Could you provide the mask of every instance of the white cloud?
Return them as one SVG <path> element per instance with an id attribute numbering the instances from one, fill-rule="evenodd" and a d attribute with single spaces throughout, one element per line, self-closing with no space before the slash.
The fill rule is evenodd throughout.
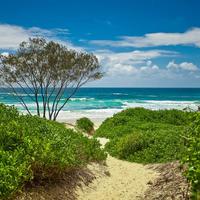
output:
<path id="1" fill-rule="evenodd" d="M 191 80 L 195 80 L 199 81 L 200 71 L 196 65 L 190 62 L 177 63 L 174 61 L 169 62 L 167 66 L 159 66 L 154 64 L 154 59 L 164 57 L 176 57 L 180 55 L 179 53 L 173 51 L 157 50 L 150 50 L 138 51 L 138 50 L 126 52 L 115 52 L 103 49 L 93 52 L 98 58 L 108 76 L 101 80 L 102 82 L 106 79 L 105 86 L 164 86 L 179 83 L 180 85 Z M 66 29 L 53 29 L 49 30 L 36 27 L 24 28 L 24 27 L 5 24 L 0 24 L 0 48 L 4 56 L 8 55 L 7 50 L 14 50 L 18 48 L 19 43 L 31 37 L 43 37 L 48 40 L 53 40 L 67 46 L 69 48 L 80 50 L 84 50 L 83 48 L 73 45 L 71 41 L 68 39 L 69 31 Z M 200 47 L 200 28 L 194 28 L 184 33 L 157 33 L 147 34 L 141 37 L 121 37 L 121 39 L 117 41 L 96 41 L 96 44 L 103 45 L 125 47 L 146 47 L 168 45 L 191 45 Z M 95 41 L 91 41 L 91 43 L 95 43 Z"/>
<path id="2" fill-rule="evenodd" d="M 114 65 L 113 66 L 108 68 L 107 70 L 107 74 L 111 76 L 127 76 L 135 74 L 138 72 L 137 68 L 131 65 L 116 64 Z"/>
<path id="3" fill-rule="evenodd" d="M 155 64 L 155 59 L 163 57 L 174 57 L 180 55 L 175 52 L 169 52 L 157 50 L 136 51 L 124 52 L 115 52 L 107 50 L 100 50 L 95 52 L 99 59 L 101 64 L 104 68 L 107 75 L 98 83 L 102 86 L 106 86 L 105 83 L 112 87 L 112 86 L 125 87 L 133 87 L 137 86 L 142 87 L 170 87 L 174 86 L 181 87 L 188 86 L 187 82 L 193 81 L 190 86 L 197 84 L 198 78 L 196 77 L 200 77 L 200 71 L 196 65 L 192 63 L 188 62 L 184 62 L 178 63 L 174 61 L 169 62 L 167 65 L 163 66 Z"/>
<path id="4" fill-rule="evenodd" d="M 137 50 L 128 52 L 114 52 L 106 50 L 100 50 L 102 51 L 98 51 L 94 52 L 100 60 L 100 61 L 104 60 L 112 62 L 112 64 L 122 63 L 125 64 L 143 63 L 144 61 L 148 63 L 146 64 L 149 65 L 152 63 L 149 59 L 151 59 L 161 57 L 173 57 L 179 55 L 177 52 L 160 50 L 156 50 L 140 51 Z"/>
<path id="5" fill-rule="evenodd" d="M 145 63 L 141 67 L 140 63 L 139 65 L 135 64 L 134 66 L 132 65 L 123 65 L 121 64 L 112 66 L 108 66 L 108 75 L 110 76 L 105 76 L 105 77 L 97 83 L 101 85 L 106 87 L 108 84 L 111 88 L 112 86 L 117 87 L 195 87 L 199 86 L 199 84 L 200 70 L 192 71 L 190 71 L 180 68 L 177 70 L 167 68 L 167 66 L 159 66 L 152 63 L 148 67 L 147 63 Z M 185 64 L 181 64 L 181 63 L 178 65 L 185 66 Z"/>
<path id="6" fill-rule="evenodd" d="M 160 68 L 156 65 L 150 66 L 146 65 L 148 66 L 143 66 L 139 68 L 139 73 L 140 71 L 141 75 L 153 76 L 160 72 Z"/>
<path id="7" fill-rule="evenodd" d="M 5 24 L 0 24 L 0 49 L 15 50 L 16 50 L 21 42 L 24 41 L 28 40 L 28 38 L 35 37 L 43 37 L 47 40 L 53 40 L 67 46 L 69 48 L 78 50 L 82 50 L 82 48 L 80 47 L 75 46 L 68 40 L 63 40 L 59 39 L 61 35 L 63 37 L 69 34 L 69 33 L 68 29 L 61 29 L 59 28 L 47 30 L 48 29 L 43 29 L 38 27 L 34 27 L 26 28 L 20 26 Z"/>
<path id="8" fill-rule="evenodd" d="M 130 36 L 124 36 L 120 37 L 120 40 L 93 40 L 89 42 L 96 45 L 104 46 L 123 47 L 148 47 L 161 46 L 178 45 L 193 46 L 200 47 L 200 28 L 194 28 L 182 33 L 161 33 L 163 32 L 146 34 L 145 35 L 140 37 Z"/>
<path id="9" fill-rule="evenodd" d="M 101 51 L 96 51 L 95 54 L 98 58 L 101 64 L 104 68 L 108 75 L 122 75 L 120 74 L 132 75 L 137 73 L 142 70 L 146 72 L 154 72 L 160 68 L 156 65 L 152 65 L 152 63 L 151 59 L 162 57 L 173 57 L 178 54 L 176 52 L 159 50 L 138 51 L 122 52 L 115 52 L 107 50 L 99 50 Z M 143 65 L 144 68 L 139 69 L 139 65 Z"/>
<path id="10" fill-rule="evenodd" d="M 198 68 L 195 64 L 188 62 L 183 62 L 178 64 L 173 61 L 171 61 L 171 63 L 170 61 L 166 67 L 167 69 L 174 70 L 178 70 L 193 71 L 197 71 L 198 69 Z"/>

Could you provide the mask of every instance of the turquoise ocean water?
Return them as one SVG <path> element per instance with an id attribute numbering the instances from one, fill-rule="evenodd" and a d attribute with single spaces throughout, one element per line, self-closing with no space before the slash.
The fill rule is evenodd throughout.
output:
<path id="1" fill-rule="evenodd" d="M 103 115 L 111 115 L 123 109 L 131 107 L 142 107 L 152 109 L 173 109 L 171 108 L 182 109 L 188 107 L 193 109 L 197 109 L 197 106 L 200 105 L 200 88 L 164 88 L 81 88 L 71 99 L 65 107 L 63 112 L 80 113 L 86 113 L 95 114 L 97 118 Z M 23 109 L 11 92 L 10 89 L 0 88 L 0 102 L 10 105 L 14 105 L 18 107 L 22 112 Z M 28 106 L 32 112 L 35 112 L 35 106 L 34 102 L 30 100 L 27 96 L 22 90 L 18 89 L 18 91 L 23 98 L 28 102 Z M 64 101 L 64 99 L 61 100 Z"/>

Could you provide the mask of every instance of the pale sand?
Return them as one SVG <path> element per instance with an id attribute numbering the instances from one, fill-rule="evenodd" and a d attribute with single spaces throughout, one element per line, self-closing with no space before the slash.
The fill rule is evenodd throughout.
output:
<path id="1" fill-rule="evenodd" d="M 76 192 L 78 200 L 139 200 L 143 199 L 145 191 L 148 189 L 148 184 L 153 182 L 159 177 L 159 173 L 151 169 L 144 165 L 120 160 L 108 155 L 105 166 L 98 164 L 92 163 L 86 167 L 93 173 L 96 178 L 88 186 L 84 185 L 77 188 Z M 109 141 L 109 139 L 103 138 L 96 138 L 101 143 L 101 147 L 104 148 L 105 144 Z M 74 124 L 71 120 L 72 125 L 66 124 L 67 128 L 74 128 Z M 94 124 L 96 128 L 101 124 L 99 122 Z"/>
<path id="2" fill-rule="evenodd" d="M 97 110 L 93 110 L 77 111 L 61 111 L 57 119 L 57 121 L 64 123 L 66 122 L 70 123 L 75 124 L 76 120 L 82 118 L 82 117 L 86 117 L 90 119 L 95 123 L 93 124 L 99 125 L 106 119 L 113 116 L 113 114 L 114 114 L 121 111 L 123 109 L 101 109 Z"/>
<path id="3" fill-rule="evenodd" d="M 160 175 L 151 169 L 149 169 L 145 166 L 141 164 L 133 163 L 116 159 L 116 158 L 109 156 L 106 161 L 106 167 L 98 164 L 92 164 L 88 165 L 88 169 L 95 175 L 96 179 L 94 179 L 92 183 L 87 186 L 84 185 L 80 188 L 78 188 L 76 193 L 79 200 L 133 200 L 142 199 L 146 190 L 148 189 L 148 183 L 152 182 Z M 108 140 L 104 138 L 97 138 L 102 143 L 103 147 Z"/>

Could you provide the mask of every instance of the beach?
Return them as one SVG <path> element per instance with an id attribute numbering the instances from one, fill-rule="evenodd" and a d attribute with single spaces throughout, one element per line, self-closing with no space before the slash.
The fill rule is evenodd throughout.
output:
<path id="1" fill-rule="evenodd" d="M 150 166 L 118 159 L 109 155 L 108 156 L 104 164 L 90 163 L 82 170 L 66 176 L 61 184 L 53 185 L 49 185 L 45 188 L 41 187 L 41 190 L 37 190 L 30 192 L 24 193 L 25 196 L 19 197 L 20 200 L 29 198 L 30 199 L 64 199 L 91 200 L 95 199 L 100 200 L 109 200 L 113 199 L 126 200 L 132 200 L 151 199 L 147 193 L 151 194 L 153 200 L 155 196 L 160 195 L 160 191 L 165 192 L 165 194 L 172 193 L 172 195 L 176 192 L 173 185 L 176 183 L 182 185 L 185 184 L 183 188 L 187 188 L 186 180 L 182 180 L 182 172 L 179 172 L 179 177 L 178 177 L 172 173 L 178 169 L 178 165 L 168 167 L 173 172 L 170 172 L 170 181 L 165 183 L 166 175 L 169 171 L 165 171 L 165 166 L 159 171 Z M 152 110 L 165 110 L 176 109 L 181 110 L 186 109 L 197 110 L 200 101 L 200 89 L 194 89 L 190 90 L 186 89 L 152 89 L 148 88 L 144 89 L 128 88 L 116 88 L 103 89 L 97 88 L 82 88 L 68 103 L 58 115 L 57 121 L 65 124 L 69 128 L 74 128 L 77 119 L 84 117 L 89 118 L 94 124 L 94 128 L 97 129 L 106 119 L 123 110 L 130 108 L 142 107 Z M 0 91 L 1 102 L 10 105 L 14 105 L 19 109 L 20 113 L 26 113 L 19 103 L 13 97 L 11 93 L 5 93 Z M 23 92 L 19 90 L 21 96 L 25 98 L 32 114 L 36 113 L 35 105 Z M 102 149 L 108 141 L 107 138 L 96 138 L 100 141 Z M 164 191 L 157 186 L 161 183 L 157 183 L 158 179 L 163 185 L 160 186 L 167 188 Z M 76 182 L 71 186 L 68 181 L 72 179 Z M 88 178 L 89 175 L 89 182 L 82 181 Z M 41 98 L 39 102 L 41 106 L 42 104 Z M 181 180 L 180 182 L 177 183 L 177 180 Z M 162 179 L 161 174 L 164 174 Z"/>
<path id="2" fill-rule="evenodd" d="M 103 167 L 97 164 L 92 164 L 88 166 L 88 167 L 95 176 L 96 177 L 92 183 L 87 186 L 83 186 L 82 188 L 78 188 L 76 192 L 78 200 L 91 200 L 95 199 L 100 200 L 136 200 L 143 199 L 145 192 L 149 187 L 148 183 L 155 181 L 159 174 L 155 171 L 151 169 L 148 169 L 148 167 L 141 164 L 133 163 L 116 159 L 116 158 L 109 156 L 106 161 L 106 166 Z"/>
<path id="3" fill-rule="evenodd" d="M 191 89 L 189 88 L 80 88 L 80 90 L 70 99 L 66 105 L 62 110 L 58 116 L 57 120 L 64 123 L 66 122 L 74 124 L 76 120 L 82 117 L 87 117 L 91 119 L 94 123 L 98 125 L 103 122 L 107 118 L 113 116 L 113 114 L 117 113 L 125 109 L 130 108 L 141 107 L 153 110 L 166 109 L 178 109 L 182 110 L 186 108 L 196 110 L 200 104 L 200 89 L 196 88 Z M 9 105 L 13 105 L 17 107 L 22 113 L 26 113 L 23 108 L 9 90 L 10 89 L 6 89 L 0 88 L 0 102 Z M 18 88 L 19 95 L 23 97 L 27 105 L 31 112 L 31 113 L 36 114 L 36 105 L 22 90 Z M 39 98 L 39 102 L 42 110 L 42 100 L 40 95 Z M 61 100 L 61 104 L 65 100 L 64 96 Z M 33 97 L 35 95 L 31 93 L 29 95 Z M 67 96 L 67 90 L 66 92 L 65 96 Z"/>
<path id="4" fill-rule="evenodd" d="M 105 166 L 93 163 L 86 167 L 94 174 L 95 178 L 92 183 L 87 186 L 84 185 L 76 190 L 77 198 L 79 200 L 91 200 L 95 199 L 102 200 L 116 200 L 114 199 L 123 200 L 136 200 L 143 199 L 145 192 L 149 187 L 148 183 L 155 181 L 158 177 L 160 173 L 158 173 L 152 169 L 150 169 L 146 166 L 141 164 L 124 161 L 120 160 L 108 155 Z M 101 144 L 103 148 L 109 140 L 104 138 L 97 138 Z"/>
<path id="5" fill-rule="evenodd" d="M 0 24 L 0 200 L 194 200 L 200 200 L 200 14 L 199 10 L 200 0 L 181 1 L 137 0 L 67 1 L 34 0 L 34 1 L 1 1 Z"/>
<path id="6" fill-rule="evenodd" d="M 144 200 L 148 199 L 150 200 L 159 199 L 165 197 L 169 197 L 174 195 L 178 198 L 182 199 L 184 194 L 188 187 L 186 179 L 182 175 L 182 171 L 180 170 L 180 166 L 178 162 L 174 162 L 165 164 L 151 164 L 145 165 L 133 162 L 123 161 L 109 155 L 104 163 L 96 163 L 94 162 L 90 163 L 83 169 L 67 174 L 60 183 L 56 183 L 48 184 L 44 187 L 36 188 L 29 191 L 27 190 L 17 197 L 17 200 L 34 199 L 41 200 L 45 199 L 66 200 L 91 200 L 95 199 L 98 200 Z M 97 138 L 103 148 L 109 140 L 105 138 Z M 66 128 L 74 128 L 73 125 L 66 124 Z M 99 126 L 95 123 L 95 127 Z"/>
<path id="7" fill-rule="evenodd" d="M 66 200 L 70 199 L 85 200 L 91 200 L 95 199 L 100 200 L 113 200 L 117 199 L 122 200 L 136 200 L 155 199 L 159 195 L 182 195 L 182 189 L 176 191 L 174 185 L 175 184 L 180 185 L 180 188 L 184 188 L 184 191 L 187 191 L 187 184 L 185 179 L 183 180 L 182 172 L 173 173 L 179 169 L 179 165 L 172 163 L 166 164 L 166 166 L 170 165 L 165 171 L 165 165 L 151 164 L 144 165 L 139 163 L 122 160 L 109 155 L 103 164 L 93 162 L 89 163 L 86 167 L 71 174 L 66 174 L 66 177 L 58 185 L 56 182 L 45 187 L 40 187 L 40 189 L 34 189 L 30 192 L 26 191 L 18 198 L 19 200 L 30 199 L 61 199 Z M 83 117 L 88 117 L 94 124 L 94 128 L 96 129 L 108 118 L 121 111 L 129 108 L 142 107 L 153 110 L 172 109 L 176 109 L 183 110 L 184 108 L 197 109 L 199 102 L 199 89 L 195 89 L 190 97 L 187 95 L 188 89 L 178 90 L 170 89 L 168 95 L 163 96 L 162 90 L 156 90 L 146 89 L 145 92 L 149 94 L 144 94 L 139 98 L 139 92 L 142 90 L 129 89 L 129 93 L 125 89 L 119 93 L 113 93 L 113 88 L 105 97 L 105 92 L 96 88 L 96 94 L 92 93 L 88 97 L 88 90 L 94 92 L 94 89 L 88 89 L 80 95 L 80 93 L 72 99 L 69 103 L 60 113 L 56 121 L 66 124 L 67 128 L 75 129 L 76 120 Z M 13 99 L 11 94 L 5 94 L 0 96 L 3 102 L 9 105 L 15 105 L 21 112 L 26 114 L 20 105 Z M 101 144 L 101 148 L 104 148 L 109 139 L 105 138 L 96 138 Z M 33 102 L 29 101 L 28 105 L 34 115 L 35 114 L 35 110 Z M 69 183 L 72 178 L 75 183 Z M 170 176 L 170 179 L 166 181 L 166 177 Z M 157 166 L 161 168 L 161 170 L 157 170 Z"/>

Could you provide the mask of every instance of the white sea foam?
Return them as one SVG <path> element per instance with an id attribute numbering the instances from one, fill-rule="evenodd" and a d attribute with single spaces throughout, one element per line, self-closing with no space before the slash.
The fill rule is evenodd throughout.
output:
<path id="1" fill-rule="evenodd" d="M 29 102 L 31 103 L 26 103 L 26 104 L 28 108 L 32 108 L 36 106 L 36 103 L 34 102 Z M 13 103 L 15 104 L 11 103 L 6 103 L 7 105 L 12 106 L 13 105 L 20 108 L 21 107 L 23 106 L 19 103 Z M 43 103 L 41 102 L 39 102 L 39 106 L 42 107 Z"/>
<path id="2" fill-rule="evenodd" d="M 34 97 L 35 95 L 35 94 L 28 93 L 30 94 L 24 93 L 17 93 L 19 94 L 11 93 L 6 93 L 12 96 L 16 96 L 29 97 L 29 96 Z M 43 96 L 40 94 L 36 95 L 38 96 Z M 1 94 L 2 94 L 2 93 L 1 92 Z"/>
<path id="3" fill-rule="evenodd" d="M 118 95 L 116 96 L 121 95 L 127 96 L 129 94 L 121 93 L 112 93 L 112 95 Z"/>
<path id="4" fill-rule="evenodd" d="M 183 109 L 188 107 L 192 109 L 197 109 L 198 105 L 200 105 L 200 102 L 192 101 L 162 101 L 150 100 L 146 100 L 148 101 L 143 101 L 131 102 L 127 101 L 123 103 L 123 108 L 138 107 L 143 107 L 149 109 L 157 110 L 162 109 Z"/>
<path id="5" fill-rule="evenodd" d="M 95 100 L 95 98 L 71 98 L 70 101 L 86 101 Z M 63 98 L 63 100 L 64 100 L 64 99 Z"/>
<path id="6" fill-rule="evenodd" d="M 100 123 L 106 119 L 107 118 L 112 116 L 116 113 L 122 111 L 122 110 L 127 108 L 142 107 L 149 109 L 155 110 L 164 109 L 181 109 L 181 110 L 187 107 L 196 110 L 198 105 L 198 102 L 192 101 L 156 101 L 150 100 L 148 101 L 131 101 L 133 102 L 127 101 L 122 101 L 123 104 L 122 109 L 93 109 L 89 110 L 69 111 L 61 111 L 58 117 L 58 121 L 63 122 L 68 122 L 75 123 L 76 120 L 82 117 L 87 117 L 91 119 L 96 123 Z"/>
<path id="7" fill-rule="evenodd" d="M 187 107 L 196 110 L 200 104 L 200 102 L 196 101 L 180 101 L 158 100 L 123 100 L 119 99 L 109 100 L 98 100 L 98 101 L 93 98 L 72 98 L 72 101 L 82 101 L 82 104 L 77 102 L 79 106 L 77 107 L 78 106 L 73 107 L 73 106 L 69 104 L 69 108 L 76 109 L 78 110 L 65 111 L 67 110 L 65 110 L 60 112 L 59 116 L 58 117 L 58 121 L 63 122 L 70 122 L 74 123 L 78 118 L 85 117 L 91 118 L 94 122 L 98 122 L 99 123 L 116 113 L 121 111 L 122 110 L 127 108 L 142 107 L 149 109 L 155 110 L 162 109 L 183 109 Z M 105 107 L 109 107 L 105 109 L 91 109 L 83 110 L 83 108 L 88 108 L 86 107 L 85 106 L 84 101 L 91 101 L 87 106 L 97 107 L 103 103 L 105 103 Z M 28 102 L 27 105 L 30 109 L 32 113 L 36 113 L 36 106 L 34 102 Z M 13 104 L 23 112 L 25 112 L 21 104 L 17 103 Z M 111 104 L 114 102 L 116 103 L 119 102 L 119 106 L 118 103 L 117 106 L 122 107 L 118 109 L 113 108 L 117 104 Z M 40 102 L 40 106 L 42 107 L 42 102 Z M 11 103 L 9 103 L 9 105 L 14 105 Z"/>

